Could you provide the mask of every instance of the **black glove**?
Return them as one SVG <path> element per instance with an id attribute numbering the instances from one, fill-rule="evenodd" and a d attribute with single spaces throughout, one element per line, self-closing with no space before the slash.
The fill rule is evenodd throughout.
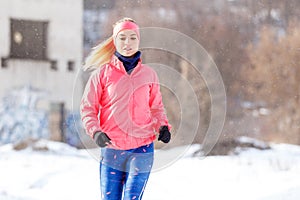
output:
<path id="1" fill-rule="evenodd" d="M 170 134 L 168 126 L 161 126 L 159 130 L 159 135 L 158 139 L 160 142 L 160 140 L 165 143 L 168 143 L 170 141 L 171 137 L 171 132 Z"/>
<path id="2" fill-rule="evenodd" d="M 109 144 L 111 144 L 110 140 L 111 142 L 111 140 L 107 135 L 106 133 L 102 132 L 96 132 L 94 136 L 94 140 L 96 144 L 100 147 L 105 147 Z"/>

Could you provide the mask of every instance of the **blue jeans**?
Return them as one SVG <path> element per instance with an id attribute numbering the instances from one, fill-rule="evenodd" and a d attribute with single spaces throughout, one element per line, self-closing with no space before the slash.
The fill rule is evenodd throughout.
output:
<path id="1" fill-rule="evenodd" d="M 101 152 L 102 158 L 100 165 L 100 183 L 102 196 L 102 200 L 122 200 L 122 196 L 124 200 L 141 200 L 146 185 L 148 180 L 153 163 L 153 158 L 154 146 L 152 142 L 151 144 L 128 150 L 118 150 L 106 148 L 103 148 Z"/>

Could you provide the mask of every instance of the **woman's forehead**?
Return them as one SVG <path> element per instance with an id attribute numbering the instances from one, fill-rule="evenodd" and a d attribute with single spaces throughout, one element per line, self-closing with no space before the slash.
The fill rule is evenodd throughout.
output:
<path id="1" fill-rule="evenodd" d="M 128 29 L 120 31 L 118 35 L 123 36 L 130 36 L 137 35 L 135 31 Z"/>

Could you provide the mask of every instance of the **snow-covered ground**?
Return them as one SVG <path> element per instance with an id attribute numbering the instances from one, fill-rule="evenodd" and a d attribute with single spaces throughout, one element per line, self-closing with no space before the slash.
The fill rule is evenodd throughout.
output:
<path id="1" fill-rule="evenodd" d="M 300 147 L 286 144 L 273 144 L 271 150 L 264 150 L 250 149 L 237 155 L 227 156 L 214 156 L 203 158 L 190 157 L 191 153 L 197 146 L 193 146 L 187 154 L 169 166 L 160 170 L 156 170 L 152 173 L 144 195 L 144 200 L 181 200 L 185 199 L 198 200 L 204 199 L 209 200 L 222 200 L 226 199 L 237 200 L 300 200 Z M 6 200 L 100 200 L 98 172 L 98 162 L 92 154 L 85 150 L 78 150 L 64 144 L 46 141 L 42 141 L 49 151 L 36 151 L 30 148 L 20 151 L 14 151 L 11 144 L 0 146 L 0 200 Z M 177 154 L 178 148 L 164 153 L 172 155 Z"/>

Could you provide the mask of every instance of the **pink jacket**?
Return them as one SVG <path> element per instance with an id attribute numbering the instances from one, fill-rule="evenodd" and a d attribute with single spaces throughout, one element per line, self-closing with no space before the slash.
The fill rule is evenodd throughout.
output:
<path id="1" fill-rule="evenodd" d="M 165 125 L 171 127 L 168 122 L 164 109 L 158 78 L 156 72 L 151 68 L 139 62 L 130 75 L 125 70 L 121 61 L 114 55 L 109 64 L 106 64 L 94 72 L 87 83 L 81 102 L 80 109 L 83 125 L 89 135 L 93 137 L 96 132 L 101 130 L 107 134 L 111 139 L 112 145 L 107 146 L 110 148 L 121 149 L 130 149 L 139 147 L 150 143 L 156 139 L 155 132 L 158 132 L 160 126 Z"/>

